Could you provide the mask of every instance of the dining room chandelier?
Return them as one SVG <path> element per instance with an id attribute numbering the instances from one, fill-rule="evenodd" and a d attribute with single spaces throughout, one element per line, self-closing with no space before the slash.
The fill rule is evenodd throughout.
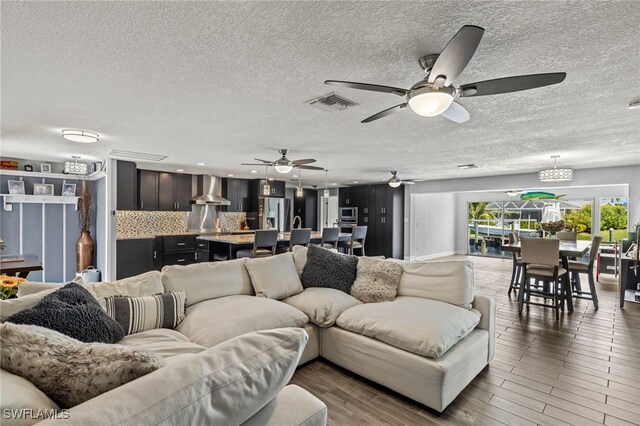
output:
<path id="1" fill-rule="evenodd" d="M 554 164 L 553 168 L 546 169 L 539 171 L 538 176 L 538 180 L 541 182 L 552 182 L 573 181 L 573 169 L 569 168 L 557 168 L 557 159 L 561 156 L 557 155 L 550 156 L 554 159 Z"/>

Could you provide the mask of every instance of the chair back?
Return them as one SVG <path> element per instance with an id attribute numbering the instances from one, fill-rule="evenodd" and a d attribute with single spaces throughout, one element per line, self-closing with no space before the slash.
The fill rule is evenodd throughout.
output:
<path id="1" fill-rule="evenodd" d="M 590 248 L 589 259 L 589 264 L 592 265 L 595 261 L 596 260 L 599 249 L 600 243 L 601 245 L 602 237 L 599 235 L 595 235 L 592 240 L 592 243 Z"/>
<path id="2" fill-rule="evenodd" d="M 368 226 L 354 226 L 352 230 L 352 237 L 351 235 L 352 240 L 356 241 L 365 240 L 367 233 Z"/>
<path id="3" fill-rule="evenodd" d="M 270 248 L 275 255 L 275 252 L 279 230 L 275 229 L 276 230 L 256 230 L 255 234 L 254 243 L 254 251 L 259 248 Z"/>
<path id="4" fill-rule="evenodd" d="M 566 241 L 576 241 L 577 237 L 577 232 L 575 231 L 560 231 L 556 233 L 556 239 Z"/>
<path id="5" fill-rule="evenodd" d="M 323 244 L 327 243 L 328 244 L 337 243 L 339 236 L 340 232 L 340 228 L 334 227 L 326 227 L 322 229 L 322 234 L 321 243 Z"/>
<path id="6" fill-rule="evenodd" d="M 312 228 L 300 228 L 298 229 L 292 229 L 290 233 L 290 247 L 297 245 L 301 245 L 306 246 L 310 243 Z"/>
<path id="7" fill-rule="evenodd" d="M 521 238 L 521 250 L 522 262 L 526 264 L 535 264 L 549 266 L 558 266 L 559 258 L 559 247 L 560 241 L 556 239 L 528 238 Z"/>
<path id="8" fill-rule="evenodd" d="M 515 233 L 510 233 L 509 232 L 508 237 L 509 244 L 514 244 L 516 241 L 515 237 Z"/>

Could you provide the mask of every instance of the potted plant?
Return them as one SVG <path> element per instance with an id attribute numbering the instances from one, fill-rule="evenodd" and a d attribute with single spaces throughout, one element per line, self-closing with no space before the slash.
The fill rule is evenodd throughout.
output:
<path id="1" fill-rule="evenodd" d="M 87 181 L 82 181 L 79 191 L 78 210 L 80 230 L 80 237 L 76 244 L 77 266 L 77 271 L 83 271 L 93 264 L 94 242 L 90 234 L 90 230 L 95 218 L 95 213 L 91 183 Z"/>

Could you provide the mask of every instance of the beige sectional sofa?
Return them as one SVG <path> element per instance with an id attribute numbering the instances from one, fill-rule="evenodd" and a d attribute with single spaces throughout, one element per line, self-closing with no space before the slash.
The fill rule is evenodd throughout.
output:
<path id="1" fill-rule="evenodd" d="M 494 356 L 495 302 L 489 297 L 473 294 L 473 265 L 469 262 L 401 263 L 403 270 L 397 298 L 389 302 L 364 304 L 346 293 L 328 288 L 302 288 L 299 278 L 306 258 L 306 249 L 296 247 L 295 252 L 257 260 L 238 259 L 232 261 L 165 267 L 162 273 L 151 272 L 119 282 L 87 284 L 86 288 L 98 298 L 115 294 L 141 296 L 173 291 L 186 291 L 186 318 L 174 329 L 156 329 L 126 336 L 120 343 L 134 348 L 151 351 L 162 356 L 170 369 L 207 362 L 211 352 L 249 333 L 292 328 L 303 329 L 309 341 L 301 345 L 297 363 L 302 364 L 321 357 L 442 412 Z M 313 425 L 326 423 L 326 405 L 302 389 L 289 385 L 282 389 L 277 396 L 248 420 L 246 424 L 296 424 Z M 144 386 L 157 386 L 149 378 L 161 370 L 116 389 L 75 407 L 71 411 L 97 410 L 120 392 L 132 400 L 127 418 L 145 422 L 144 417 L 135 417 L 135 398 L 131 392 L 132 387 L 143 393 Z M 52 289 L 28 295 L 44 286 L 27 284 L 22 286 L 20 299 L 11 305 L 1 302 L 0 316 L 6 317 L 17 310 L 32 306 Z M 206 410 L 195 411 L 196 418 L 206 419 Z M 110 423 L 134 423 L 121 418 Z M 4 408 L 5 390 L 3 385 L 2 396 Z"/>

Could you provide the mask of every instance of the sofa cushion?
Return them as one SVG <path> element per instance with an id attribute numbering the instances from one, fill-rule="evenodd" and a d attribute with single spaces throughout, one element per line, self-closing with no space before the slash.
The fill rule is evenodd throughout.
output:
<path id="1" fill-rule="evenodd" d="M 206 349 L 205 347 L 192 342 L 185 336 L 177 331 L 164 328 L 159 328 L 125 336 L 118 344 L 126 346 L 132 349 L 151 352 L 165 359 L 166 363 L 171 363 L 174 358 L 179 358 L 185 355 L 199 353 Z"/>
<path id="2" fill-rule="evenodd" d="M 71 409 L 65 424 L 82 426 L 91 425 L 238 425 L 249 419 L 275 398 L 292 377 L 308 338 L 304 329 L 290 328 L 262 331 L 243 335 L 152 373 Z M 44 421 L 44 425 L 57 423 Z"/>
<path id="3" fill-rule="evenodd" d="M 473 330 L 480 320 L 480 315 L 474 311 L 469 311 L 444 302 L 428 299 L 413 297 L 403 297 L 399 296 L 394 301 L 375 304 L 363 304 L 348 309 L 338 317 L 336 324 L 343 329 L 382 341 L 395 347 L 420 355 L 432 358 L 438 358 L 465 336 Z"/>
<path id="4" fill-rule="evenodd" d="M 293 256 L 290 252 L 279 255 L 248 260 L 245 264 L 251 278 L 251 281 L 257 296 L 280 300 L 304 291 L 294 263 Z"/>
<path id="5" fill-rule="evenodd" d="M 296 245 L 292 247 L 292 253 L 297 272 L 299 276 L 301 276 L 307 261 L 308 246 Z"/>
<path id="6" fill-rule="evenodd" d="M 56 288 L 51 288 L 35 293 L 30 293 L 24 296 L 20 296 L 16 298 L 0 300 L 0 322 L 3 322 L 12 315 L 27 309 L 33 308 L 35 306 L 46 296 L 61 288 L 61 285 L 56 285 Z"/>
<path id="7" fill-rule="evenodd" d="M 106 313 L 120 324 L 124 331 L 127 335 L 158 328 L 174 328 L 184 319 L 185 313 L 185 292 L 181 291 L 140 297 L 113 296 L 105 298 L 106 309 Z"/>
<path id="8" fill-rule="evenodd" d="M 358 260 L 356 279 L 351 289 L 351 295 L 363 302 L 368 303 L 374 303 L 388 301 L 392 301 L 396 296 L 399 283 L 403 270 L 401 266 L 394 262 L 363 257 Z"/>
<path id="9" fill-rule="evenodd" d="M 403 271 L 398 290 L 398 296 L 412 296 L 438 300 L 462 307 L 470 310 L 474 297 L 474 283 L 473 264 L 469 261 L 423 262 L 412 262 L 400 261 Z"/>
<path id="10" fill-rule="evenodd" d="M 46 328 L 30 325 L 19 325 L 6 322 L 0 325 L 0 334 L 2 343 L 0 347 L 1 365 L 3 369 L 20 376 L 32 382 L 62 408 L 66 408 L 74 406 L 144 375 L 157 369 L 163 364 L 161 358 L 147 352 L 135 351 L 119 345 L 109 345 L 98 343 L 86 344 L 57 332 Z"/>
<path id="11" fill-rule="evenodd" d="M 2 369 L 0 372 L 0 412 L 2 416 L 2 426 L 24 426 L 34 424 L 40 420 L 35 414 L 43 411 L 51 412 L 59 409 L 58 405 L 49 398 L 32 383 L 24 378 Z M 33 419 L 31 416 L 8 416 L 7 413 L 14 413 L 20 410 L 25 410 L 34 413 Z"/>
<path id="12" fill-rule="evenodd" d="M 254 295 L 250 277 L 244 265 L 247 259 L 237 259 L 232 261 L 198 263 L 184 266 L 180 265 L 165 266 L 162 270 L 161 278 L 166 292 L 185 291 L 187 307 L 205 300 L 234 295 Z"/>
<path id="13" fill-rule="evenodd" d="M 309 245 L 307 252 L 307 260 L 301 276 L 303 288 L 316 287 L 333 288 L 349 294 L 352 286 L 356 278 L 358 257 L 350 255 L 344 255 L 327 250 L 314 245 Z"/>
<path id="14" fill-rule="evenodd" d="M 309 321 L 321 327 L 329 327 L 334 325 L 337 318 L 347 309 L 361 303 L 360 301 L 342 291 L 330 288 L 307 288 L 303 292 L 284 300 L 284 302 L 298 309 L 303 312 L 309 317 Z"/>
<path id="15" fill-rule="evenodd" d="M 70 283 L 44 297 L 34 308 L 23 310 L 7 318 L 6 321 L 18 324 L 24 324 L 42 326 L 59 332 L 84 342 L 93 342 L 114 343 L 124 338 L 124 332 L 120 324 L 106 314 L 97 301 L 89 292 L 80 285 L 75 283 Z"/>
<path id="16" fill-rule="evenodd" d="M 296 385 L 288 385 L 266 406 L 240 426 L 288 425 L 295 426 L 326 426 L 327 422 L 327 406 L 319 399 L 304 389 Z"/>
<path id="17" fill-rule="evenodd" d="M 297 309 L 284 303 L 269 299 L 243 295 L 237 295 L 203 301 L 187 308 L 185 320 L 175 329 L 188 337 L 190 341 L 207 347 L 211 347 L 235 337 L 249 332 L 284 327 L 303 327 L 308 321 L 307 316 Z"/>

